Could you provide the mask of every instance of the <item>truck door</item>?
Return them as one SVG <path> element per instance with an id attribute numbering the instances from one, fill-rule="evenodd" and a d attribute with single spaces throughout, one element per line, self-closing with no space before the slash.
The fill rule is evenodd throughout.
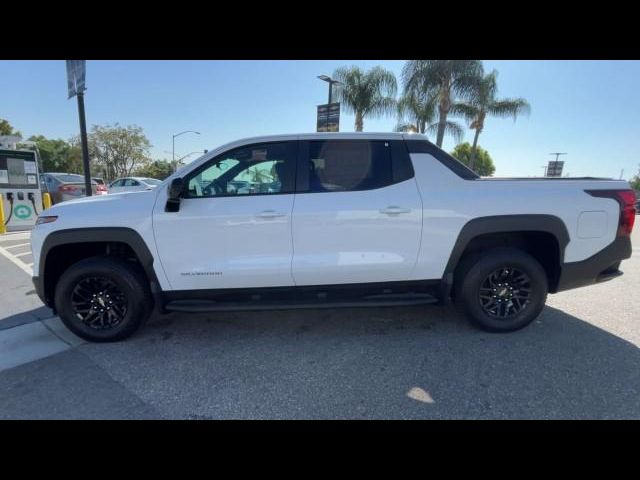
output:
<path id="1" fill-rule="evenodd" d="M 159 193 L 153 216 L 154 232 L 160 261 L 172 288 L 178 290 L 292 286 L 291 265 L 292 257 L 291 218 L 294 199 L 297 141 L 254 144 L 241 147 L 219 155 L 184 177 L 186 188 L 178 212 L 165 212 L 166 191 Z"/>
<path id="2" fill-rule="evenodd" d="M 414 177 L 409 156 L 403 141 L 365 140 L 309 140 L 300 142 L 300 151 L 298 157 L 298 184 L 293 217 L 293 257 L 292 270 L 296 285 L 316 285 L 402 281 L 408 280 L 415 265 L 420 246 L 422 223 L 422 203 Z"/>

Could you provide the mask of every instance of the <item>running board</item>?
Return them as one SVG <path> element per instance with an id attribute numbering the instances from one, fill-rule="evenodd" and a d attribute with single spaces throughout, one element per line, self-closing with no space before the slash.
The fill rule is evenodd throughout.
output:
<path id="1" fill-rule="evenodd" d="M 291 309 L 307 309 L 373 307 L 387 307 L 420 305 L 437 303 L 438 299 L 428 294 L 414 294 L 412 295 L 375 295 L 358 300 L 344 301 L 309 301 L 302 303 L 293 301 L 267 301 L 229 302 L 210 300 L 174 300 L 165 305 L 165 310 L 175 312 L 187 312 L 196 313 L 201 312 L 234 311 L 278 310 Z"/>

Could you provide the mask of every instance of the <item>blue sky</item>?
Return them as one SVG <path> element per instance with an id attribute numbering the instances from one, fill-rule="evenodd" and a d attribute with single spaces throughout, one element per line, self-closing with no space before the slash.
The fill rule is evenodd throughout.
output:
<path id="1" fill-rule="evenodd" d="M 153 145 L 153 158 L 171 158 L 171 134 L 186 130 L 198 130 L 202 135 L 186 134 L 176 139 L 177 157 L 198 150 L 209 149 L 238 138 L 255 135 L 315 131 L 316 105 L 327 101 L 327 84 L 315 78 L 320 74 L 331 74 L 336 67 L 353 64 L 366 68 L 381 65 L 399 75 L 405 61 L 88 61 L 86 102 L 87 124 L 135 124 L 142 127 Z M 485 70 L 498 69 L 499 97 L 523 96 L 532 106 L 530 117 L 521 117 L 514 123 L 512 119 L 488 119 L 479 144 L 490 152 L 497 167 L 496 176 L 522 176 L 541 175 L 551 152 L 567 152 L 565 172 L 573 176 L 591 175 L 619 178 L 622 168 L 626 179 L 638 172 L 640 154 L 640 61 L 484 61 Z M 5 118 L 26 137 L 35 134 L 66 139 L 78 133 L 77 103 L 67 99 L 65 61 L 0 61 L 0 118 Z M 397 119 L 365 119 L 364 131 L 392 131 Z M 353 131 L 354 116 L 342 114 L 340 131 Z M 448 137 L 443 147 L 449 152 L 455 144 Z M 473 132 L 467 129 L 463 140 L 472 142 Z"/>

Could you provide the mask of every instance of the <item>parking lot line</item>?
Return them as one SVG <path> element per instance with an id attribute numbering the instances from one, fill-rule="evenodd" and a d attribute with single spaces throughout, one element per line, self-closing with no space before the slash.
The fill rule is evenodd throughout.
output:
<path id="1" fill-rule="evenodd" d="M 17 266 L 30 276 L 34 273 L 32 272 L 32 268 L 33 263 L 27 264 L 23 262 L 16 256 L 11 253 L 4 247 L 0 246 L 0 254 L 6 258 Z"/>
<path id="2" fill-rule="evenodd" d="M 15 232 L 7 232 L 4 234 L 0 235 L 0 242 L 2 241 L 21 240 L 28 240 L 30 237 L 30 231 L 19 231 Z"/>
<path id="3" fill-rule="evenodd" d="M 29 255 L 33 252 L 30 251 L 26 251 L 28 252 L 19 253 L 15 254 L 16 257 L 20 257 Z"/>
<path id="4" fill-rule="evenodd" d="M 28 243 L 22 243 L 20 244 L 10 245 L 3 248 L 13 248 L 26 246 L 31 245 Z"/>

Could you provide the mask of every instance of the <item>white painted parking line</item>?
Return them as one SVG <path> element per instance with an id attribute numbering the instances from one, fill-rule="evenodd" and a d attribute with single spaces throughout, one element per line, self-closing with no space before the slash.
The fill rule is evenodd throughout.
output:
<path id="1" fill-rule="evenodd" d="M 28 239 L 30 235 L 31 231 L 17 231 L 13 232 L 7 232 L 1 236 L 0 235 L 0 240 L 7 240 L 24 239 Z"/>
<path id="2" fill-rule="evenodd" d="M 30 237 L 28 236 L 11 237 L 6 235 L 0 235 L 0 244 L 5 243 L 16 241 L 29 241 Z"/>
<path id="3" fill-rule="evenodd" d="M 30 245 L 30 243 L 22 243 L 20 244 L 10 245 L 3 247 L 8 249 L 10 248 L 14 248 L 26 246 Z"/>
<path id="4" fill-rule="evenodd" d="M 26 252 L 14 254 L 16 257 L 20 257 L 24 256 L 29 255 L 33 252 L 30 251 L 28 251 Z"/>
<path id="5" fill-rule="evenodd" d="M 19 259 L 18 257 L 7 250 L 3 247 L 0 246 L 0 254 L 6 258 L 17 266 L 30 276 L 34 275 L 31 267 L 32 267 L 33 263 L 27 264 Z"/>

